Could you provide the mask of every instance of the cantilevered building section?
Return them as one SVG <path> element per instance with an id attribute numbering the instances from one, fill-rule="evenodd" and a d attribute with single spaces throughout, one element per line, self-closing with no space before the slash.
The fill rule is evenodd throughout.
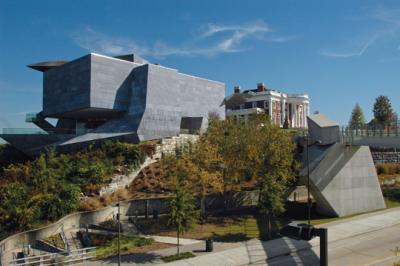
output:
<path id="1" fill-rule="evenodd" d="M 110 57 L 92 53 L 69 62 L 61 61 L 46 62 L 29 65 L 33 69 L 43 72 L 43 110 L 38 113 L 27 115 L 27 122 L 32 122 L 44 131 L 39 134 L 24 134 L 7 129 L 3 130 L 2 138 L 28 154 L 35 154 L 47 147 L 56 146 L 60 149 L 84 145 L 89 142 L 109 138 L 121 138 L 127 141 L 136 142 L 174 136 L 182 132 L 194 133 L 205 129 L 208 124 L 208 114 L 212 112 L 218 114 L 221 118 L 225 118 L 225 108 L 221 105 L 225 96 L 225 85 L 222 83 L 180 73 L 175 69 L 153 64 L 133 54 L 114 57 Z M 54 118 L 58 121 L 55 126 L 46 121 L 47 118 Z"/>

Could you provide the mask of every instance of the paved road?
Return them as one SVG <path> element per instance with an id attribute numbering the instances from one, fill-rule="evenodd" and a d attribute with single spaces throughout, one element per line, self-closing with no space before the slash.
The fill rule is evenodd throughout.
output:
<path id="1" fill-rule="evenodd" d="M 393 265 L 393 262 L 400 262 L 400 250 L 397 257 L 395 254 L 396 247 L 400 247 L 400 224 L 394 226 L 368 233 L 363 234 L 349 238 L 329 243 L 329 265 L 355 265 Z M 254 265 L 319 265 L 319 247 L 314 247 L 311 249 L 301 251 L 287 256 L 283 256 L 271 259 L 267 262 L 260 262 Z"/>

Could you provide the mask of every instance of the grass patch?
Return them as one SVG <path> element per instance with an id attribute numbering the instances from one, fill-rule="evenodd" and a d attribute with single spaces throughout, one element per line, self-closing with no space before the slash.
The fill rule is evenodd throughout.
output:
<path id="1" fill-rule="evenodd" d="M 266 219 L 259 216 L 256 209 L 239 212 L 230 212 L 230 214 L 210 216 L 202 222 L 196 222 L 191 230 L 181 235 L 182 238 L 198 239 L 203 240 L 210 238 L 220 242 L 238 242 L 256 238 L 257 239 L 265 240 L 269 237 Z M 277 237 L 277 231 L 294 220 L 299 221 L 305 221 L 307 216 L 307 203 L 303 202 L 290 202 L 286 204 L 286 211 L 284 215 L 272 220 L 271 238 Z M 148 219 L 140 219 L 137 223 L 141 231 L 146 234 L 153 234 L 176 237 L 176 231 L 172 228 L 168 226 L 168 216 L 160 216 L 158 220 Z M 342 217 L 327 217 L 319 215 L 315 208 L 315 204 L 313 204 L 311 215 L 311 225 L 317 225 L 354 217 L 363 214 L 376 212 L 377 211 L 366 212 L 354 214 Z M 400 207 L 400 202 L 385 197 L 386 208 Z"/>
<path id="2" fill-rule="evenodd" d="M 358 213 L 346 216 L 340 217 L 332 217 L 316 219 L 311 219 L 311 221 L 310 221 L 312 225 L 317 225 L 327 223 L 344 219 L 352 218 L 353 217 L 364 214 L 373 213 L 377 211 L 381 211 L 382 209 L 381 210 L 377 210 L 366 212 Z M 400 207 L 400 202 L 386 197 L 383 199 L 385 200 L 386 208 L 387 209 L 393 208 Z"/>
<path id="3" fill-rule="evenodd" d="M 385 197 L 385 201 L 387 209 L 388 208 L 393 208 L 400 207 L 400 201 L 395 200 L 388 198 Z"/>
<path id="4" fill-rule="evenodd" d="M 268 236 L 267 221 L 258 215 L 256 211 L 252 211 L 245 213 L 231 213 L 227 216 L 219 215 L 206 217 L 208 218 L 201 222 L 197 221 L 191 230 L 182 234 L 182 238 L 200 239 L 202 240 L 212 238 L 216 241 L 221 242 L 235 242 L 244 241 L 255 238 L 264 239 Z M 137 222 L 141 231 L 146 234 L 154 234 L 176 237 L 176 231 L 167 224 L 168 218 L 165 216 L 160 216 L 158 220 L 148 219 L 142 219 Z M 281 227 L 290 221 L 285 217 L 281 217 L 272 221 L 272 232 L 277 232 Z"/>
<path id="5" fill-rule="evenodd" d="M 191 258 L 196 256 L 193 253 L 189 252 L 186 252 L 178 254 L 166 256 L 160 258 L 165 262 L 170 262 L 178 260 L 186 259 Z"/>
<path id="6" fill-rule="evenodd" d="M 55 234 L 43 240 L 45 241 L 56 247 L 60 249 L 64 249 L 65 247 L 65 245 L 62 239 L 61 234 Z"/>
<path id="7" fill-rule="evenodd" d="M 135 236 L 123 236 L 122 234 L 120 241 L 120 247 L 121 253 L 125 253 L 123 254 L 134 252 L 136 248 L 144 246 L 153 244 L 155 239 Z M 96 258 L 100 259 L 101 258 L 105 258 L 117 255 L 118 253 L 118 238 L 117 236 L 107 241 L 103 245 L 96 247 Z"/>

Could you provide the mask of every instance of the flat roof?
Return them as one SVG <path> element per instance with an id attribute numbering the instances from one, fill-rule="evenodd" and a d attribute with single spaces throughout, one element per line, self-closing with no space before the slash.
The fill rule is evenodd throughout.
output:
<path id="1" fill-rule="evenodd" d="M 312 114 L 307 117 L 319 126 L 322 127 L 326 127 L 337 126 L 339 125 L 338 122 L 335 121 L 322 114 Z"/>

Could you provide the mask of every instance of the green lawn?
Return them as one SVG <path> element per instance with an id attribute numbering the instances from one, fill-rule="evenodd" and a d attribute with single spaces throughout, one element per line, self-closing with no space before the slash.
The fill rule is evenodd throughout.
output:
<path id="1" fill-rule="evenodd" d="M 196 222 L 191 230 L 181 235 L 182 238 L 201 239 L 203 240 L 212 237 L 215 241 L 224 242 L 235 242 L 248 240 L 253 238 L 262 239 L 268 239 L 268 231 L 266 219 L 259 216 L 256 210 L 238 213 L 230 213 L 229 215 L 209 216 L 203 223 Z M 284 226 L 294 220 L 305 222 L 307 213 L 307 204 L 303 202 L 297 202 L 295 203 L 287 203 L 286 212 L 283 216 L 273 219 L 271 233 L 272 238 L 277 237 L 277 232 Z M 176 237 L 176 231 L 172 228 L 168 226 L 168 220 L 167 216 L 160 216 L 158 220 L 148 219 L 140 219 L 138 223 L 143 233 L 148 234 L 153 234 Z M 313 208 L 311 216 L 311 225 L 317 225 L 327 223 L 360 215 L 366 213 L 360 213 L 342 217 L 324 217 L 320 215 Z M 400 207 L 400 202 L 385 198 L 387 208 Z"/>
<path id="2" fill-rule="evenodd" d="M 126 253 L 135 250 L 135 248 L 150 245 L 155 241 L 151 238 L 147 238 L 135 236 L 127 236 L 121 235 L 120 244 L 121 252 Z M 118 254 L 118 237 L 115 237 L 110 240 L 104 243 L 103 245 L 96 247 L 96 258 L 104 258 L 114 256 Z"/>
<path id="3" fill-rule="evenodd" d="M 254 212 L 245 214 L 241 213 L 237 214 L 233 213 L 228 216 L 209 216 L 204 222 L 196 222 L 191 230 L 181 235 L 182 238 L 205 239 L 212 237 L 215 241 L 226 242 L 233 242 L 249 240 L 253 238 L 266 239 L 268 235 L 268 231 L 266 219 L 261 217 Z M 148 234 L 155 234 L 175 237 L 176 233 L 174 229 L 168 226 L 167 217 L 162 215 L 159 220 L 143 219 L 138 222 L 143 233 Z M 276 232 L 284 225 L 290 221 L 285 217 L 281 217 L 272 221 L 272 236 L 276 236 Z"/>
<path id="4" fill-rule="evenodd" d="M 323 218 L 315 219 L 311 219 L 311 221 L 310 221 L 312 225 L 315 225 L 327 223 L 339 220 L 350 218 L 363 214 L 372 213 L 377 211 L 371 211 L 369 212 L 364 212 L 350 215 L 341 217 Z M 396 207 L 400 207 L 400 202 L 385 197 L 386 209 L 394 208 Z"/>
<path id="5" fill-rule="evenodd" d="M 400 207 L 400 201 L 392 200 L 394 199 L 385 198 L 386 207 L 389 208 L 391 208 Z"/>

